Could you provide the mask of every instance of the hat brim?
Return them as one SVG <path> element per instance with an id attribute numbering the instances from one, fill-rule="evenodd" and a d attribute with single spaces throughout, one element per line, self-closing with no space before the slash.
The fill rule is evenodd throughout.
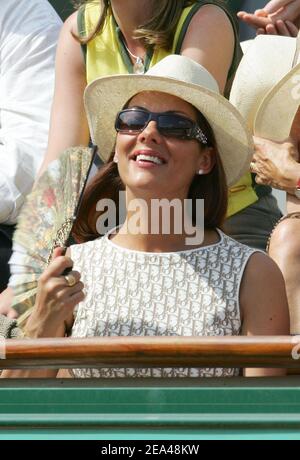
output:
<path id="1" fill-rule="evenodd" d="M 243 174 L 249 170 L 249 166 L 253 153 L 253 144 L 252 137 L 241 115 L 226 99 L 216 93 L 198 85 L 187 83 L 168 77 L 162 77 L 143 74 L 145 75 L 117 75 L 98 78 L 88 85 L 85 91 L 84 100 L 92 141 L 98 146 L 100 156 L 103 161 L 107 161 L 114 147 L 116 135 L 114 126 L 116 115 L 132 97 L 140 92 L 149 91 L 162 92 L 176 96 L 191 104 L 203 114 L 209 123 L 214 133 L 226 176 L 228 186 L 235 184 Z"/>
<path id="2" fill-rule="evenodd" d="M 284 79 L 293 67 L 293 60 L 295 55 L 297 44 L 299 40 L 291 37 L 285 37 L 273 35 L 258 35 L 253 41 L 248 44 L 246 52 L 239 65 L 234 79 L 230 95 L 230 102 L 239 110 L 246 122 L 250 130 L 254 133 L 254 122 L 260 106 L 265 97 L 272 88 Z"/>
<path id="3" fill-rule="evenodd" d="M 292 125 L 300 103 L 300 64 L 298 64 L 278 83 L 267 93 L 258 109 L 254 122 L 254 134 L 257 136 L 273 140 L 274 141 L 281 142 L 289 137 Z"/>

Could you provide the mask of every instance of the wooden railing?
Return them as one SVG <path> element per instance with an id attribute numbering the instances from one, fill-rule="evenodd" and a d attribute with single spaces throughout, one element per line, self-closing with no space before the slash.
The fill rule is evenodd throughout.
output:
<path id="1" fill-rule="evenodd" d="M 254 337 L 114 337 L 79 339 L 72 338 L 50 339 L 29 339 L 0 341 L 0 369 L 44 368 L 99 367 L 276 367 L 300 369 L 300 336 L 293 337 L 287 336 L 256 336 Z"/>

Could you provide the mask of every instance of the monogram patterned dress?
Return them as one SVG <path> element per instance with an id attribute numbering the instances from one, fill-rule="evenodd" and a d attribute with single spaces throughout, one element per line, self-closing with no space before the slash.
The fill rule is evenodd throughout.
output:
<path id="1" fill-rule="evenodd" d="M 226 336 L 240 335 L 241 323 L 239 301 L 239 290 L 245 267 L 254 250 L 237 242 L 218 230 L 220 240 L 217 243 L 190 250 L 168 253 L 153 253 L 130 250 L 118 246 L 110 240 L 108 235 L 93 241 L 71 247 L 71 256 L 74 262 L 74 269 L 81 273 L 81 279 L 85 285 L 86 298 L 78 305 L 72 333 L 72 337 L 119 336 Z M 98 369 L 73 369 L 74 377 L 221 377 L 238 375 L 239 369 L 221 368 L 143 368 L 139 369 L 121 368 L 100 368 Z"/>

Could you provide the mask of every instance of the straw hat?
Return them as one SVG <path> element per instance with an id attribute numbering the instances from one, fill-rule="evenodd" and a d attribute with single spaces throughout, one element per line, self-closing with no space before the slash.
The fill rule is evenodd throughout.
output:
<path id="1" fill-rule="evenodd" d="M 299 53 L 300 37 L 295 38 L 272 35 L 259 35 L 253 41 L 248 41 L 242 46 L 245 53 L 237 70 L 230 95 L 230 101 L 240 112 L 246 121 L 251 132 L 258 136 L 271 139 L 279 142 L 284 140 L 289 136 L 294 117 L 300 103 L 300 62 Z"/>
<path id="2" fill-rule="evenodd" d="M 133 96 L 142 91 L 153 91 L 164 92 L 181 98 L 194 106 L 205 116 L 213 130 L 225 171 L 228 185 L 232 185 L 248 170 L 253 152 L 252 138 L 240 114 L 219 92 L 218 86 L 215 80 L 207 70 L 199 64 L 187 57 L 176 55 L 170 55 L 151 68 L 145 75 L 116 75 L 98 78 L 88 85 L 85 91 L 84 99 L 90 131 L 93 142 L 98 145 L 101 158 L 106 162 L 113 149 L 116 135 L 114 124 L 116 115 Z"/>

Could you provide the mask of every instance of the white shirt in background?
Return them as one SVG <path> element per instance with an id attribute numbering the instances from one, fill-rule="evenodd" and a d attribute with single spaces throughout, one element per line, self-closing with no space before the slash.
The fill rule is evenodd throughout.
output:
<path id="1" fill-rule="evenodd" d="M 47 0 L 0 0 L 0 223 L 9 224 L 15 223 L 26 195 L 30 192 L 36 175 L 44 157 L 47 145 L 51 105 L 54 87 L 55 54 L 58 37 L 62 23 L 59 17 Z"/>

